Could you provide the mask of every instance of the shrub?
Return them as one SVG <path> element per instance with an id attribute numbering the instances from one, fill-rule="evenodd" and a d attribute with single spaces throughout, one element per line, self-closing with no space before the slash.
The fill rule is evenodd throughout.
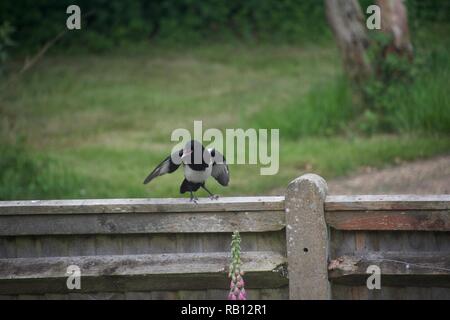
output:
<path id="1" fill-rule="evenodd" d="M 291 102 L 284 106 L 263 109 L 260 113 L 252 115 L 254 125 L 259 128 L 276 128 L 280 129 L 280 134 L 284 137 L 295 138 L 303 136 L 314 136 L 333 135 L 342 131 L 351 120 L 354 114 L 354 110 L 352 103 L 351 91 L 348 84 L 344 78 L 341 77 L 332 79 L 329 83 L 324 83 L 312 89 L 307 95 Z"/>
<path id="2" fill-rule="evenodd" d="M 14 44 L 13 40 L 12 40 L 11 36 L 14 31 L 14 29 L 10 23 L 6 21 L 0 25 L 0 76 L 1 76 L 5 73 L 6 69 L 6 63 L 9 56 L 9 51 Z"/>

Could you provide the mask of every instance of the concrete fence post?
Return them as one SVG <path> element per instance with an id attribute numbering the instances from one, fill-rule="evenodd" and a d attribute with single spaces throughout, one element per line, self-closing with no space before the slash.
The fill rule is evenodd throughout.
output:
<path id="1" fill-rule="evenodd" d="M 285 200 L 286 220 L 286 232 L 289 284 L 289 299 L 330 299 L 330 287 L 327 268 L 328 261 L 328 232 L 324 212 L 324 203 L 327 192 L 327 184 L 323 178 L 314 174 L 305 174 L 292 181 L 288 186 Z"/>

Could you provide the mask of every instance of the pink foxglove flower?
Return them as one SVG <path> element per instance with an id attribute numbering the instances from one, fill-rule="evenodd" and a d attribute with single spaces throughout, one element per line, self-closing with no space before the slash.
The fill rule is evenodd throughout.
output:
<path id="1" fill-rule="evenodd" d="M 245 283 L 243 279 L 244 272 L 241 269 L 241 264 L 242 264 L 240 255 L 241 251 L 240 244 L 241 240 L 239 232 L 235 231 L 232 236 L 231 249 L 231 261 L 229 273 L 229 277 L 231 278 L 230 289 L 228 296 L 228 300 L 247 300 L 247 294 L 244 288 Z"/>

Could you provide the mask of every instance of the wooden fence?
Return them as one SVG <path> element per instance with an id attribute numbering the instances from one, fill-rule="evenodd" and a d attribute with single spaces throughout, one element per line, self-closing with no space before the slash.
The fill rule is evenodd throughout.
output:
<path id="1" fill-rule="evenodd" d="M 185 199 L 121 199 L 99 200 L 0 201 L 0 299 L 224 299 L 227 295 L 229 283 L 227 271 L 231 233 L 238 229 L 242 237 L 242 259 L 249 299 L 388 299 L 450 299 L 450 195 L 417 196 L 327 196 L 326 182 L 320 176 L 309 174 L 298 178 L 289 185 L 285 197 L 244 197 L 213 200 L 200 199 L 197 205 Z M 372 264 L 381 269 L 381 289 L 369 290 L 366 285 L 367 269 Z M 81 289 L 67 289 L 67 267 L 77 265 L 81 272 Z"/>

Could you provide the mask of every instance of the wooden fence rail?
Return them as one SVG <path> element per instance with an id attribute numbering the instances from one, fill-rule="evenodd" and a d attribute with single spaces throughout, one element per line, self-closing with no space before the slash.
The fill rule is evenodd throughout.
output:
<path id="1" fill-rule="evenodd" d="M 215 200 L 200 199 L 197 205 L 185 199 L 137 199 L 6 201 L 0 201 L 0 299 L 73 299 L 224 299 L 227 295 L 230 234 L 238 229 L 242 236 L 242 256 L 249 299 L 386 299 L 431 298 L 450 299 L 450 195 L 395 195 L 327 196 L 327 184 L 320 176 L 309 174 L 296 179 L 287 187 L 286 197 L 240 197 Z M 77 265 L 81 272 L 81 289 L 67 289 L 67 266 Z M 374 265 L 381 269 L 381 289 L 369 290 L 366 285 L 368 275 L 367 268 Z"/>

